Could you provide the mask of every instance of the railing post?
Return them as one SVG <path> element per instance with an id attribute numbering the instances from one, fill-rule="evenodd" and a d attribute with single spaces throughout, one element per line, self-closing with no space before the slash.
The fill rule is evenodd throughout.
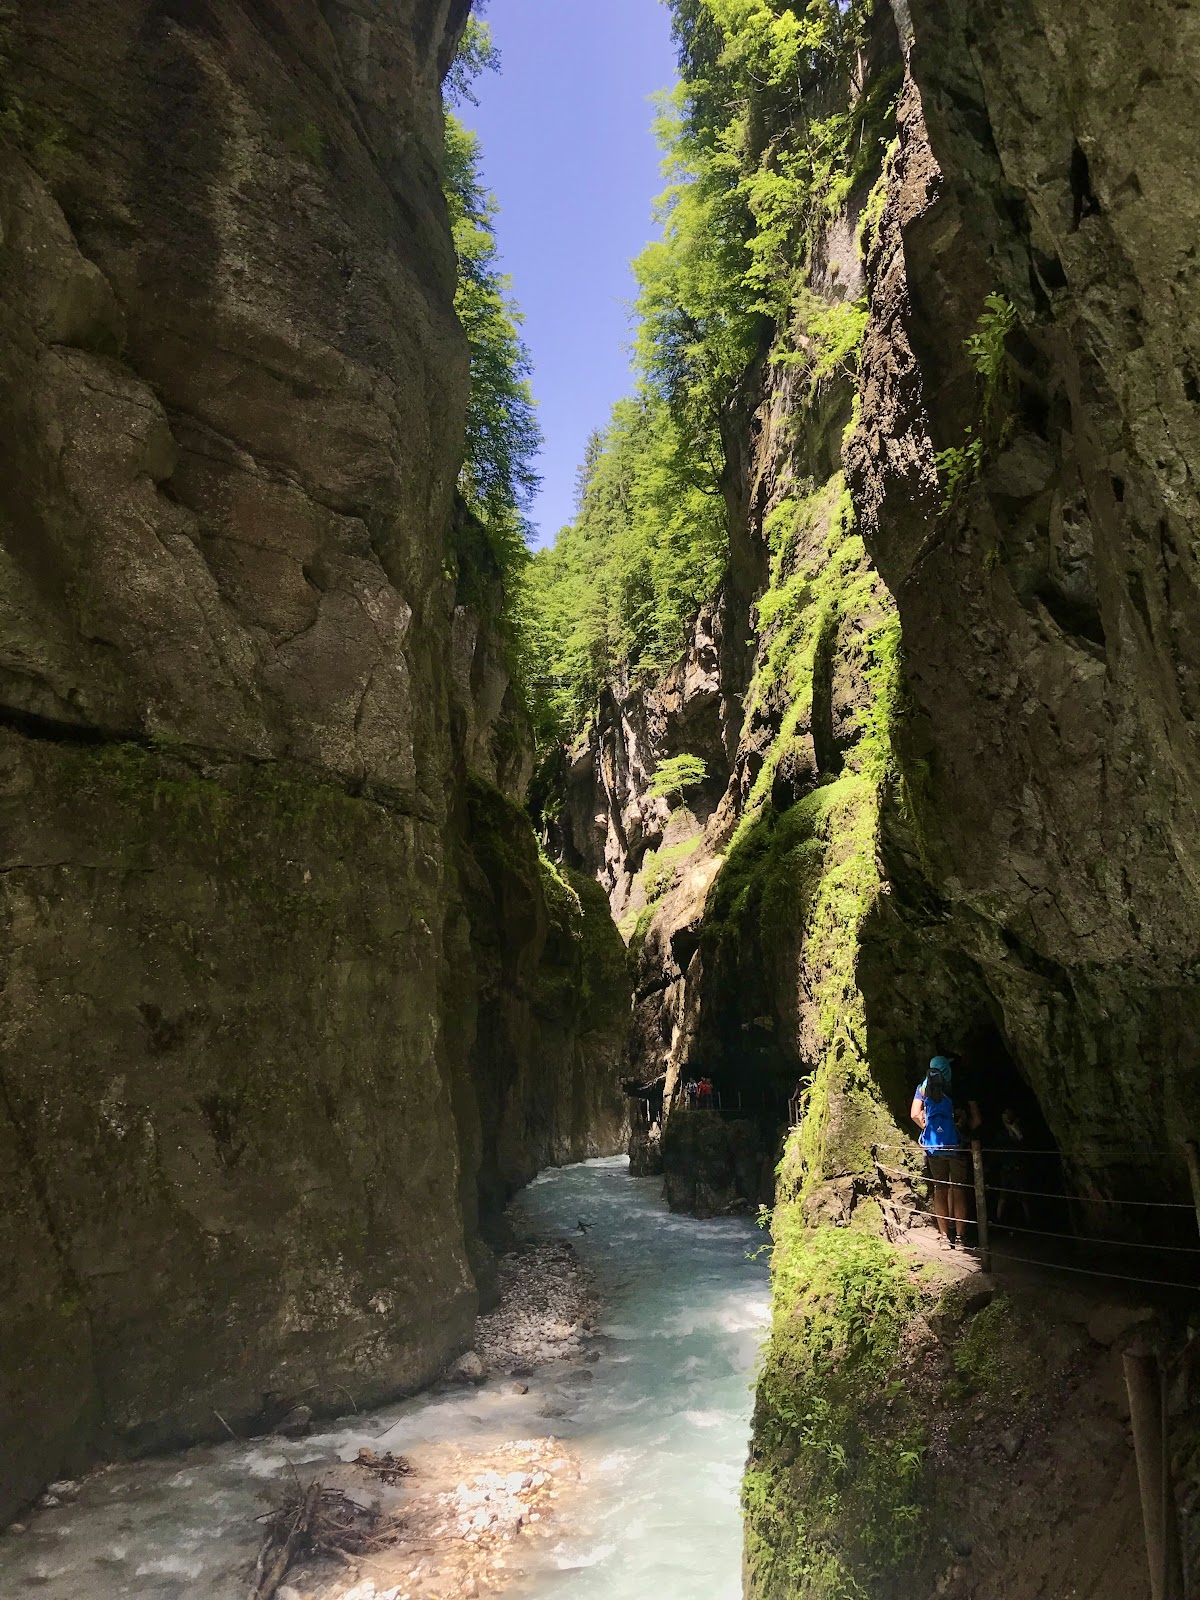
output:
<path id="1" fill-rule="evenodd" d="M 973 1167 L 979 1248 L 981 1265 L 985 1272 L 990 1271 L 991 1261 L 989 1243 L 988 1220 L 982 1145 L 980 1138 L 972 1138 L 971 1143 L 972 1163 Z"/>
<path id="2" fill-rule="evenodd" d="M 1169 1470 L 1165 1416 L 1165 1379 L 1156 1356 L 1143 1342 L 1129 1346 L 1123 1357 L 1138 1474 L 1152 1600 L 1180 1600 L 1181 1565 Z"/>
<path id="3" fill-rule="evenodd" d="M 1186 1140 L 1184 1144 L 1192 1190 L 1194 1204 L 1196 1211 L 1198 1228 L 1200 1228 L 1200 1151 L 1195 1140 Z"/>

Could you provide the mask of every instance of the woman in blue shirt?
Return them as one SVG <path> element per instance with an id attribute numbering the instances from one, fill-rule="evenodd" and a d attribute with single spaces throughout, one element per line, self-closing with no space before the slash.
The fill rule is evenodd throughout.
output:
<path id="1" fill-rule="evenodd" d="M 916 1090 L 910 1113 L 920 1132 L 920 1142 L 925 1152 L 927 1172 L 932 1184 L 934 1214 L 939 1234 L 951 1249 L 966 1244 L 969 1174 L 968 1165 L 962 1146 L 978 1120 L 978 1110 L 973 1100 L 966 1101 L 963 1111 L 956 1117 L 951 1091 L 952 1066 L 947 1057 L 935 1056 L 930 1062 L 928 1074 Z"/>

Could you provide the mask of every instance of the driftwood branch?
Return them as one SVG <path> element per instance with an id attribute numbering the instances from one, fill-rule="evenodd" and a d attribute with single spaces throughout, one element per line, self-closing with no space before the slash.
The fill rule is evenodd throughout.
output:
<path id="1" fill-rule="evenodd" d="M 259 1555 L 254 1584 L 250 1592 L 250 1600 L 273 1600 L 298 1551 L 307 1541 L 323 1492 L 323 1480 L 314 1480 L 295 1503 L 290 1515 L 282 1514 L 276 1516 Z"/>
<path id="2" fill-rule="evenodd" d="M 319 1555 L 351 1562 L 394 1545 L 402 1535 L 402 1523 L 394 1516 L 382 1520 L 378 1509 L 360 1504 L 339 1487 L 327 1487 L 323 1479 L 314 1480 L 304 1488 L 297 1477 L 294 1491 L 266 1518 L 267 1530 L 258 1557 L 248 1600 L 272 1600 L 294 1562 L 305 1555 Z M 363 1449 L 356 1464 L 383 1483 L 394 1484 L 413 1469 L 406 1458 L 389 1453 L 382 1455 Z"/>

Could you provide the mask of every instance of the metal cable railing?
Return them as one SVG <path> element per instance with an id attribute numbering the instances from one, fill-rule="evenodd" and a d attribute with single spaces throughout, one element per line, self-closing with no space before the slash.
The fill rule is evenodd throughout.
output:
<path id="1" fill-rule="evenodd" d="M 1200 1257 L 1200 1244 L 1141 1238 L 1115 1238 L 1068 1231 L 1061 1227 L 1032 1225 L 1027 1207 L 1019 1221 L 1003 1215 L 1005 1200 L 1047 1202 L 1083 1208 L 1106 1206 L 1164 1216 L 1168 1213 L 1194 1213 L 1200 1226 L 1200 1156 L 1191 1140 L 1182 1146 L 1193 1187 L 1193 1203 L 1130 1197 L 1076 1194 L 1054 1188 L 1026 1188 L 988 1181 L 986 1156 L 1007 1160 L 1018 1155 L 1062 1158 L 1059 1151 L 1032 1151 L 1015 1148 L 986 1146 L 974 1139 L 968 1147 L 926 1154 L 942 1155 L 957 1163 L 960 1173 L 968 1161 L 974 1168 L 971 1178 L 922 1176 L 933 1190 L 933 1209 L 942 1235 L 962 1234 L 968 1226 L 977 1229 L 978 1253 L 986 1270 L 993 1256 L 1001 1260 L 1149 1286 L 1182 1289 L 1200 1289 L 1200 1280 L 1190 1283 L 1047 1260 L 991 1249 L 990 1232 L 993 1228 L 1031 1240 L 1045 1239 L 1095 1250 L 1142 1252 L 1167 1266 L 1166 1256 L 1182 1264 L 1185 1258 Z M 975 1217 L 957 1214 L 963 1207 L 945 1194 L 950 1190 L 967 1192 L 975 1198 Z M 873 1151 L 900 1150 L 913 1155 L 921 1146 L 879 1143 Z M 1144 1158 L 1146 1150 L 1126 1150 L 1118 1153 L 1127 1158 Z M 989 1213 L 989 1199 L 1002 1201 L 1000 1213 L 994 1216 Z"/>
<path id="2" fill-rule="evenodd" d="M 1200 1227 L 1200 1147 L 1195 1140 L 1183 1140 L 1182 1148 L 1192 1192 L 1192 1202 L 1100 1195 L 1079 1195 L 1047 1188 L 1028 1189 L 987 1182 L 987 1157 L 1003 1162 L 1003 1176 L 1011 1175 L 1016 1158 L 1063 1160 L 1058 1150 L 1025 1149 L 1019 1143 L 995 1148 L 975 1138 L 968 1148 L 938 1153 L 955 1160 L 959 1173 L 969 1159 L 974 1182 L 928 1174 L 939 1231 L 953 1244 L 972 1225 L 977 1230 L 979 1260 L 986 1271 L 995 1260 L 1049 1273 L 1194 1296 L 1200 1291 L 1200 1274 L 1191 1280 L 1114 1270 L 1101 1255 L 1098 1264 L 1083 1265 L 1061 1260 L 1063 1242 L 1089 1252 L 1139 1253 L 1148 1266 L 1187 1270 L 1200 1253 L 1200 1245 L 1143 1238 L 1121 1239 L 1032 1226 L 1028 1207 L 1019 1223 L 1001 1215 L 989 1219 L 989 1197 L 1057 1203 L 1084 1208 L 1102 1205 L 1136 1211 L 1148 1226 L 1170 1223 L 1169 1213 L 1193 1212 Z M 1128 1394 L 1152 1592 L 1156 1600 L 1180 1593 L 1191 1600 L 1192 1542 L 1190 1521 L 1200 1497 L 1200 1485 L 1184 1492 L 1175 1484 L 1170 1449 L 1170 1385 L 1172 1374 L 1197 1346 L 1190 1340 L 1173 1360 L 1167 1360 L 1160 1340 L 1137 1339 L 1123 1348 L 1122 1359 Z M 1019 1239 L 1054 1241 L 1049 1257 L 991 1249 L 990 1225 Z M 1110 1165 L 1118 1161 L 1136 1166 L 1181 1152 L 1143 1149 L 1093 1149 L 1089 1156 Z M 947 1190 L 973 1192 L 976 1217 L 959 1215 L 964 1208 Z M 874 1149 L 915 1152 L 916 1145 L 879 1144 Z M 1064 1182 L 1064 1173 L 1054 1172 L 1050 1181 Z M 874 1156 L 882 1178 L 890 1175 Z"/>
<path id="3" fill-rule="evenodd" d="M 1064 1192 L 1031 1190 L 987 1183 L 987 1193 L 1051 1200 L 1083 1205 L 1104 1205 L 1154 1208 L 1190 1212 L 1195 1210 L 1194 1206 L 1185 1202 L 1174 1202 L 1094 1196 L 1073 1195 Z M 918 1181 L 940 1181 L 946 1187 L 966 1189 L 974 1194 L 976 1185 L 953 1180 L 931 1180 L 926 1175 Z"/>

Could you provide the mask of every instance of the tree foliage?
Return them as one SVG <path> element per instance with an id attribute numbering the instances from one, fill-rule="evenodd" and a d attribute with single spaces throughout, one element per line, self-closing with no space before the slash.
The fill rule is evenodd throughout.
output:
<path id="1" fill-rule="evenodd" d="M 467 415 L 466 454 L 459 488 L 469 509 L 481 522 L 502 572 L 516 578 L 528 557 L 526 512 L 540 480 L 532 465 L 542 442 L 529 380 L 531 361 L 519 333 L 522 316 L 511 296 L 511 280 L 499 270 L 494 225 L 497 208 L 494 197 L 484 189 L 479 177 L 480 141 L 449 111 L 446 118 L 446 187 L 459 270 L 455 307 L 466 334 L 470 356 L 471 384 Z"/>
<path id="2" fill-rule="evenodd" d="M 495 230 L 497 203 L 480 178 L 481 144 L 450 108 L 463 103 L 477 104 L 473 84 L 481 72 L 498 70 L 501 61 L 487 23 L 472 15 L 467 24 L 445 86 L 445 190 L 458 262 L 455 308 L 468 340 L 471 379 L 466 426 L 465 455 L 458 488 L 471 518 L 482 531 L 495 566 L 505 582 L 511 622 L 519 610 L 518 597 L 529 557 L 527 511 L 540 481 L 533 465 L 542 442 L 530 382 L 531 360 L 519 333 L 523 318 L 513 298 L 511 280 L 500 270 Z M 510 640 L 518 676 L 526 653 L 514 632 Z"/>
<path id="3" fill-rule="evenodd" d="M 759 356 L 803 367 L 812 393 L 853 373 L 866 316 L 865 304 L 841 292 L 831 263 L 832 289 L 813 290 L 814 251 L 824 223 L 874 182 L 889 135 L 894 79 L 866 86 L 862 57 L 873 0 L 669 0 L 680 61 L 680 85 L 660 100 L 657 123 L 667 185 L 655 208 L 662 235 L 634 263 L 639 290 L 635 319 L 636 393 L 615 408 L 607 428 L 589 443 L 574 521 L 531 564 L 528 637 L 543 737 L 568 737 L 587 723 L 606 679 L 663 669 L 685 645 L 690 620 L 721 583 L 726 557 L 724 426 L 747 371 Z"/>
<path id="4" fill-rule="evenodd" d="M 660 762 L 653 775 L 648 790 L 650 795 L 663 798 L 682 797 L 686 790 L 697 787 L 704 782 L 707 776 L 707 768 L 704 759 L 688 752 Z"/>
<path id="5" fill-rule="evenodd" d="M 530 567 L 526 597 L 526 632 L 538 669 L 540 726 L 546 738 L 564 735 L 584 724 L 606 680 L 619 670 L 656 672 L 671 663 L 685 644 L 688 624 L 721 579 L 725 553 L 724 517 L 709 461 L 697 463 L 668 406 L 651 392 L 617 403 L 607 429 L 596 439 L 581 477 L 578 514 L 550 549 L 538 552 Z"/>
<path id="6" fill-rule="evenodd" d="M 490 26 L 476 14 L 468 18 L 456 55 L 444 84 L 444 94 L 449 105 L 478 104 L 473 82 L 485 71 L 499 71 L 501 62 L 500 53 L 494 42 Z"/>

